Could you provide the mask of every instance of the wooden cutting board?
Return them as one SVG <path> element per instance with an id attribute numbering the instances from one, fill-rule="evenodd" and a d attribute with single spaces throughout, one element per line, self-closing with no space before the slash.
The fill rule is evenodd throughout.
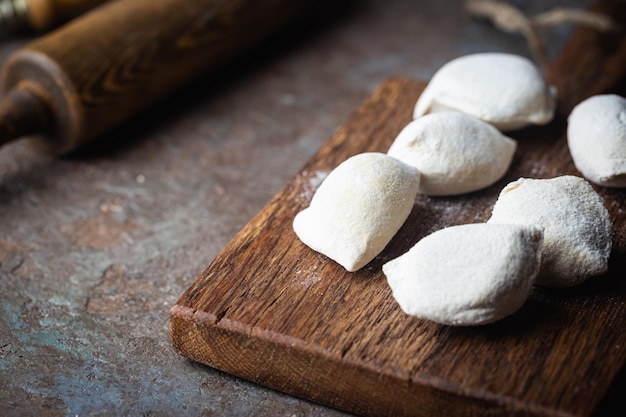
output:
<path id="1" fill-rule="evenodd" d="M 591 416 L 626 361 L 626 190 L 596 187 L 609 209 L 614 226 L 613 245 L 608 274 L 571 289 L 535 288 L 526 304 L 515 315 L 491 325 L 475 327 L 449 327 L 409 317 L 395 304 L 380 265 L 408 250 L 417 240 L 445 226 L 486 221 L 499 192 L 507 183 L 522 177 L 547 178 L 565 174 L 579 175 L 570 158 L 565 138 L 566 117 L 574 104 L 593 94 L 612 90 L 623 77 L 626 66 L 626 44 L 622 36 L 601 36 L 591 30 L 579 29 L 552 68 L 547 78 L 559 89 L 559 114 L 550 125 L 525 129 L 511 134 L 520 144 L 510 170 L 502 180 L 487 189 L 462 196 L 432 198 L 418 195 L 410 218 L 389 245 L 375 260 L 358 272 L 349 273 L 328 258 L 309 249 L 296 238 L 291 225 L 295 214 L 306 207 L 322 179 L 337 165 L 354 154 L 370 151 L 385 152 L 400 130 L 410 121 L 413 107 L 425 84 L 416 80 L 392 79 L 381 85 L 288 184 L 231 241 L 170 310 L 171 335 L 175 348 L 187 357 L 232 374 L 290 394 L 361 415 L 468 416 L 496 415 L 545 416 Z"/>

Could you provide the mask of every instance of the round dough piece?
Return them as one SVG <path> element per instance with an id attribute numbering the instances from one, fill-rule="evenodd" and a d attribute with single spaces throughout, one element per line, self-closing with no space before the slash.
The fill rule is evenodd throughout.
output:
<path id="1" fill-rule="evenodd" d="M 380 253 L 406 220 L 413 207 L 420 179 L 419 170 L 383 153 L 363 153 L 349 158 L 334 169 L 322 183 L 314 195 L 309 206 L 294 217 L 293 228 L 298 237 L 304 244 L 334 260 L 350 272 L 360 269 Z"/>
<path id="2" fill-rule="evenodd" d="M 550 287 L 569 287 L 582 283 L 590 277 L 606 273 L 612 244 L 611 237 L 611 221 L 602 199 L 587 181 L 579 177 L 567 175 L 549 179 L 532 179 L 522 178 L 506 186 L 501 192 L 495 204 L 488 223 L 505 223 L 539 225 L 544 228 L 544 240 L 542 250 L 542 262 L 537 284 Z"/>
<path id="3" fill-rule="evenodd" d="M 542 228 L 523 225 L 501 225 L 481 223 L 453 226 L 436 231 L 421 240 L 405 254 L 383 265 L 383 272 L 386 276 L 395 298 L 405 313 L 442 324 L 466 326 L 491 323 L 510 315 L 519 309 L 527 299 L 539 269 L 541 256 L 540 250 L 543 233 Z"/>
<path id="4" fill-rule="evenodd" d="M 421 174 L 419 193 L 436 196 L 461 194 L 478 190 L 493 184 L 505 174 L 511 163 L 518 144 L 512 139 L 505 136 L 492 126 L 472 116 L 455 112 L 442 112 L 424 116 L 412 121 L 401 131 L 388 150 L 389 155 L 417 168 Z"/>
<path id="5" fill-rule="evenodd" d="M 546 124 L 554 117 L 556 89 L 546 84 L 541 73 L 533 63 L 524 57 L 503 53 L 479 53 L 464 56 L 453 60 L 442 66 L 434 75 L 417 102 L 414 111 L 414 119 L 433 111 L 452 110 L 475 116 L 503 131 L 516 129 L 533 124 Z"/>
<path id="6" fill-rule="evenodd" d="M 582 175 L 590 181 L 599 185 L 610 187 L 626 187 L 626 98 L 613 94 L 593 96 L 579 103 L 570 113 L 567 132 L 569 149 L 575 165 Z"/>

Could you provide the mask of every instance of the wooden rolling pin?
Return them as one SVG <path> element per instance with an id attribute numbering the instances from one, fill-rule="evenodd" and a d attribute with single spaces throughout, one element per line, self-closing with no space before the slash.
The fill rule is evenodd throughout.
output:
<path id="1" fill-rule="evenodd" d="M 319 1 L 261 0 L 117 0 L 108 2 L 15 52 L 7 60 L 3 69 L 1 81 L 5 99 L 0 105 L 0 145 L 22 136 L 42 134 L 56 152 L 65 153 L 76 149 L 235 55 L 311 9 Z"/>

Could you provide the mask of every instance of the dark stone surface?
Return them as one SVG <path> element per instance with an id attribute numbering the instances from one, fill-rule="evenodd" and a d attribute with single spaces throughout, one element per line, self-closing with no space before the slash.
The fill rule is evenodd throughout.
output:
<path id="1" fill-rule="evenodd" d="M 97 144 L 73 155 L 58 158 L 40 151 L 32 139 L 24 139 L 0 148 L 0 415 L 83 415 L 338 416 L 344 413 L 263 388 L 190 361 L 178 355 L 171 346 L 168 327 L 168 309 L 231 238 L 283 186 L 378 84 L 394 75 L 428 80 L 437 68 L 452 58 L 477 51 L 506 51 L 529 56 L 522 37 L 500 33 L 489 25 L 471 20 L 462 9 L 462 1 L 367 0 L 339 12 L 322 12 L 283 32 L 216 73 L 210 75 L 104 136 Z M 565 27 L 549 33 L 550 51 L 558 51 L 571 28 Z M 514 1 L 530 14 L 547 9 L 559 2 Z M 29 39 L 6 40 L 0 47 L 0 60 Z M 571 6 L 587 4 L 580 2 L 560 2 Z"/>

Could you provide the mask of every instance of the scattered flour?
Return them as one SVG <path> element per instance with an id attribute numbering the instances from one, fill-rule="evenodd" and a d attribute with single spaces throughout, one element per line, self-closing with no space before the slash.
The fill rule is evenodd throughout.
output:
<path id="1" fill-rule="evenodd" d="M 315 192 L 320 185 L 328 175 L 328 171 L 315 171 L 311 172 L 306 170 L 301 172 L 300 176 L 297 177 L 299 187 L 301 191 L 297 197 L 298 200 L 304 202 L 310 202 Z"/>

